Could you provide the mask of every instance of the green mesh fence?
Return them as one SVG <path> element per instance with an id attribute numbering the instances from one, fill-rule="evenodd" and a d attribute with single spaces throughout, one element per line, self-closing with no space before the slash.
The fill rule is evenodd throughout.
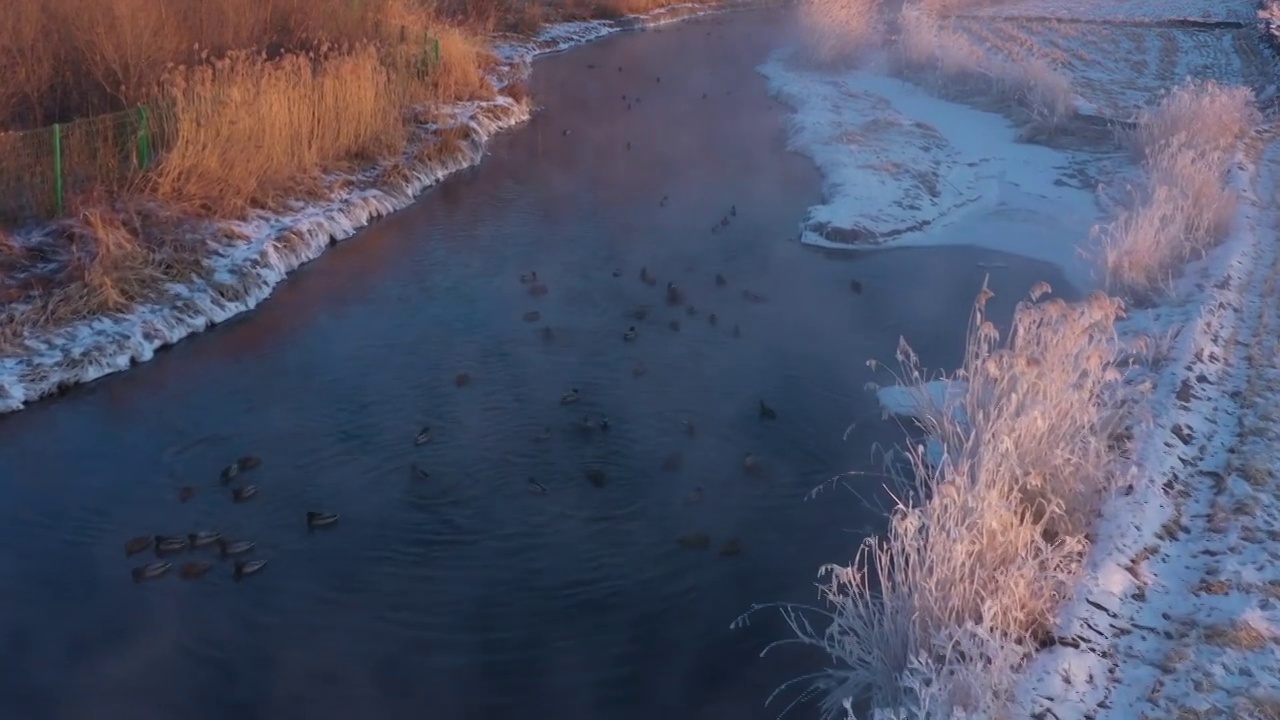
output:
<path id="1" fill-rule="evenodd" d="M 147 106 L 28 131 L 0 133 L 0 220 L 14 222 L 53 218 L 65 213 L 67 198 L 99 187 L 110 193 L 122 191 L 139 178 L 142 171 L 153 162 L 169 137 L 167 115 Z"/>

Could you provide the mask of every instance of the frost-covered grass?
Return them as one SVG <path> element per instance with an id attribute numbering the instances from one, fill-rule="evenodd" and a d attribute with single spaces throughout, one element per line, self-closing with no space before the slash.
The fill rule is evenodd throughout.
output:
<path id="1" fill-rule="evenodd" d="M 1100 232 L 1100 253 L 1109 284 L 1116 289 L 1147 296 L 1170 284 L 1173 272 L 1190 258 L 1202 256 L 1226 234 L 1237 205 L 1238 191 L 1226 184 L 1228 170 L 1236 160 L 1240 144 L 1261 121 L 1251 90 L 1241 87 L 1227 87 L 1211 81 L 1191 83 L 1172 90 L 1157 106 L 1141 113 L 1131 139 L 1144 169 L 1145 186 L 1136 189 L 1136 204 Z"/>
<path id="2" fill-rule="evenodd" d="M 783 606 L 797 642 L 822 648 L 835 660 L 832 667 L 795 682 L 810 684 L 803 696 L 820 695 L 827 715 L 853 715 L 853 707 L 870 704 L 874 717 L 931 720 L 1051 716 L 1093 717 L 1108 708 L 1111 717 L 1138 717 L 1133 697 L 1108 699 L 1086 708 L 1064 686 L 1103 688 L 1105 669 L 1097 662 L 1085 676 L 1059 664 L 1028 681 L 1027 668 L 1040 660 L 1043 648 L 1081 643 L 1088 632 L 1064 633 L 1064 617 L 1080 616 L 1076 597 L 1112 546 L 1117 508 L 1130 501 L 1160 505 L 1160 481 L 1146 464 L 1155 453 L 1139 456 L 1166 400 L 1200 392 L 1167 380 L 1203 354 L 1219 363 L 1233 339 L 1188 346 L 1201 301 L 1210 304 L 1205 314 L 1222 313 L 1236 287 L 1201 267 L 1200 282 L 1178 284 L 1184 308 L 1153 308 L 1127 318 L 1124 302 L 1097 291 L 1078 304 L 1036 298 L 1048 289 L 1040 286 L 1017 309 L 1008 337 L 1001 339 L 985 316 L 986 290 L 975 305 L 964 362 L 956 373 L 940 377 L 924 373 L 905 342 L 899 347 L 897 385 L 877 391 L 885 410 L 911 416 L 923 437 L 904 450 L 907 468 L 886 536 L 866 541 L 851 563 L 822 567 L 821 608 Z M 1209 251 L 1230 228 L 1253 227 L 1257 219 L 1239 212 L 1234 199 L 1249 195 L 1246 150 L 1258 119 L 1249 90 L 1194 82 L 1172 92 L 1142 116 L 1131 137 L 1145 188 L 1170 188 L 1159 198 L 1153 190 L 1106 231 L 1112 249 L 1130 247 L 1127 263 L 1103 263 L 1116 287 L 1130 292 L 1152 286 L 1118 277 L 1168 279 L 1179 266 Z M 897 51 L 910 77 L 935 78 L 927 85 L 997 89 L 1046 120 L 1062 120 L 1078 102 L 1051 65 L 1021 64 L 963 36 L 937 15 L 905 11 Z M 1274 652 L 1277 621 L 1255 609 L 1242 617 L 1213 616 L 1198 634 L 1221 654 Z M 1179 212 L 1131 237 L 1111 235 L 1152 198 Z M 1171 440 L 1195 449 L 1198 443 L 1177 426 Z M 1186 708 L 1162 707 L 1172 717 L 1185 708 L 1203 712 L 1206 703 L 1186 703 Z M 1239 512 L 1245 516 L 1264 504 L 1257 494 Z M 1170 637 L 1152 617 L 1150 637 Z M 1273 699 L 1241 696 L 1256 709 Z M 1271 537 L 1262 521 L 1251 530 L 1255 537 Z M 1219 680 L 1218 687 L 1239 690 L 1243 684 Z"/>
<path id="3" fill-rule="evenodd" d="M 883 13 L 883 0 L 802 0 L 799 5 L 800 25 L 806 39 L 803 49 L 809 58 L 823 64 L 845 63 L 859 60 L 883 42 L 886 25 Z"/>

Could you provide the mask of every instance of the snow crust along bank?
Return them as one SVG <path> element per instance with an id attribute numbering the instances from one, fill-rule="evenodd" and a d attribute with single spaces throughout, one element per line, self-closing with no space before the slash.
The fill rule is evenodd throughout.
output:
<path id="1" fill-rule="evenodd" d="M 165 302 L 139 306 L 131 313 L 99 316 L 24 338 L 27 353 L 0 357 L 0 413 L 13 411 L 67 387 L 89 382 L 154 358 L 155 351 L 256 307 L 294 269 L 320 256 L 332 243 L 349 238 L 370 221 L 411 205 L 417 196 L 453 173 L 479 163 L 491 137 L 530 118 L 530 107 L 502 95 L 492 101 L 460 103 L 440 110 L 442 120 L 421 129 L 429 131 L 453 127 L 468 128 L 468 138 L 457 155 L 434 164 L 410 167 L 407 181 L 394 187 L 375 187 L 378 166 L 350 176 L 334 176 L 334 187 L 354 186 L 338 192 L 326 202 L 300 206 L 296 212 L 279 214 L 258 213 L 248 220 L 219 222 L 216 227 L 247 239 L 235 244 L 211 240 L 208 277 L 165 286 L 173 297 Z M 721 6 L 679 5 L 620 20 L 563 23 L 545 27 L 532 39 L 501 39 L 494 49 L 504 64 L 492 79 L 498 89 L 529 71 L 530 62 L 538 56 L 564 50 L 624 30 L 651 27 L 697 16 L 758 6 L 745 2 Z"/>
<path id="2" fill-rule="evenodd" d="M 1151 426 L 1135 452 L 1137 468 L 1129 494 L 1116 497 L 1105 509 L 1075 600 L 1063 608 L 1058 635 L 1071 640 L 1035 655 L 1022 680 L 1018 701 L 1024 716 L 1040 717 L 1049 709 L 1058 720 L 1126 720 L 1139 717 L 1272 717 L 1280 702 L 1280 656 L 1274 651 L 1280 641 L 1280 576 L 1273 546 L 1280 537 L 1280 509 L 1273 467 L 1280 420 L 1274 409 L 1280 398 L 1280 373 L 1275 366 L 1280 296 L 1276 287 L 1278 255 L 1272 239 L 1280 218 L 1276 204 L 1280 146 L 1270 146 L 1259 169 L 1242 161 L 1235 175 L 1243 195 L 1230 239 L 1179 283 L 1180 308 L 1136 313 L 1123 330 L 1173 338 L 1160 371 L 1146 379 L 1153 401 Z"/>
<path id="3" fill-rule="evenodd" d="M 1252 0 L 1073 0 L 1066 2 L 1059 0 L 1016 0 L 970 11 L 965 14 L 992 17 L 1052 18 L 1094 22 L 1125 22 L 1150 23 L 1188 21 L 1207 23 L 1252 23 L 1256 10 L 1256 2 Z"/>
<path id="4" fill-rule="evenodd" d="M 937 98 L 915 85 L 871 71 L 823 71 L 795 69 L 787 52 L 778 52 L 759 68 L 778 98 L 792 107 L 789 146 L 813 159 L 824 179 L 824 204 L 811 208 L 802 226 L 801 242 L 830 250 L 882 246 L 971 245 L 1031 257 L 1059 266 L 1074 286 L 1084 289 L 1095 285 L 1093 269 L 1079 256 L 1077 245 L 1102 218 L 1090 181 L 1095 157 L 1017 142 L 1017 130 L 1005 117 Z"/>

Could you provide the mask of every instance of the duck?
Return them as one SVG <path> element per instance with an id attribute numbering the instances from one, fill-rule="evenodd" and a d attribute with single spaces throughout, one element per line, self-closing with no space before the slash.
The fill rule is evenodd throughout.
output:
<path id="1" fill-rule="evenodd" d="M 757 303 L 762 303 L 767 301 L 767 297 L 762 294 L 749 290 L 743 290 L 742 297 L 750 302 Z"/>
<path id="2" fill-rule="evenodd" d="M 724 542 L 719 549 L 718 554 L 723 557 L 728 557 L 740 555 L 742 551 L 742 544 L 740 540 L 736 538 L 731 538 Z"/>
<path id="3" fill-rule="evenodd" d="M 131 573 L 132 577 L 135 582 L 140 582 L 157 578 L 165 574 L 171 567 L 170 563 L 161 561 L 157 561 L 132 569 Z"/>
<path id="4" fill-rule="evenodd" d="M 236 464 L 241 472 L 246 472 L 254 469 L 258 467 L 262 464 L 262 460 L 258 456 L 252 455 L 246 455 L 241 457 L 237 460 Z"/>
<path id="5" fill-rule="evenodd" d="M 240 471 L 239 463 L 237 462 L 224 467 L 220 473 L 220 479 L 222 484 L 225 485 L 229 484 L 233 479 L 239 475 Z"/>
<path id="6" fill-rule="evenodd" d="M 580 427 L 584 430 L 588 431 L 596 429 L 597 426 L 595 422 L 593 422 L 589 415 L 583 417 L 582 421 L 580 423 Z"/>
<path id="7" fill-rule="evenodd" d="M 219 538 L 217 545 L 219 549 L 220 555 L 224 557 L 244 554 L 252 551 L 255 546 L 254 542 L 246 540 L 235 541 L 229 542 Z"/>
<path id="8" fill-rule="evenodd" d="M 153 536 L 139 536 L 127 540 L 125 544 L 125 549 L 127 557 L 143 552 L 150 549 L 155 540 Z"/>
<path id="9" fill-rule="evenodd" d="M 541 337 L 544 342 L 552 342 L 554 339 L 554 333 L 551 327 L 547 326 L 544 326 L 541 331 Z"/>
<path id="10" fill-rule="evenodd" d="M 763 400 L 759 400 L 759 417 L 762 419 L 773 420 L 777 419 L 777 414 L 775 410 L 767 405 Z"/>
<path id="11" fill-rule="evenodd" d="M 307 511 L 306 516 L 307 523 L 309 527 L 319 527 L 330 526 L 336 523 L 339 519 L 339 514 L 335 513 L 316 511 Z"/>
<path id="12" fill-rule="evenodd" d="M 609 430 L 610 426 L 610 421 L 607 416 L 602 416 L 597 425 L 600 430 L 605 431 Z"/>
<path id="13" fill-rule="evenodd" d="M 673 472 L 677 470 L 682 466 L 683 460 L 683 455 L 679 450 L 665 457 L 660 465 L 660 469 L 665 472 Z"/>
<path id="14" fill-rule="evenodd" d="M 850 279 L 850 288 L 853 293 L 858 295 L 862 294 L 863 290 L 863 285 L 856 279 Z"/>
<path id="15" fill-rule="evenodd" d="M 630 315 L 636 320 L 643 321 L 648 317 L 650 312 L 649 308 L 644 305 L 633 310 Z"/>
<path id="16" fill-rule="evenodd" d="M 743 464 L 744 471 L 748 473 L 754 473 L 758 471 L 760 467 L 760 460 L 753 454 L 749 452 L 744 455 Z"/>
<path id="17" fill-rule="evenodd" d="M 551 427 L 547 426 L 532 438 L 534 442 L 544 442 L 550 440 L 552 436 Z"/>
<path id="18" fill-rule="evenodd" d="M 190 561 L 181 565 L 179 569 L 179 576 L 184 580 L 194 580 L 202 577 L 212 569 L 213 564 L 206 561 Z"/>
<path id="19" fill-rule="evenodd" d="M 710 547 L 710 537 L 704 533 L 692 533 L 678 537 L 677 541 L 681 546 L 688 549 L 704 550 Z"/>
<path id="20" fill-rule="evenodd" d="M 704 496 L 704 489 L 700 486 L 695 486 L 684 498 L 686 504 L 695 504 L 701 501 Z"/>
<path id="21" fill-rule="evenodd" d="M 735 338 L 740 338 L 742 334 L 739 324 L 734 324 L 732 331 L 732 336 Z"/>
<path id="22" fill-rule="evenodd" d="M 415 478 L 425 480 L 430 478 L 430 473 L 415 463 L 416 464 L 411 464 L 411 471 Z"/>
<path id="23" fill-rule="evenodd" d="M 696 307 L 692 305 L 688 305 L 686 309 L 686 314 L 691 317 L 695 316 L 697 315 L 697 311 Z"/>
<path id="24" fill-rule="evenodd" d="M 533 310 L 523 313 L 522 319 L 526 322 L 538 322 L 541 318 L 541 314 L 538 310 Z"/>
<path id="25" fill-rule="evenodd" d="M 635 326 L 630 326 L 627 331 L 624 332 L 623 337 L 624 341 L 630 342 L 635 340 L 637 338 L 638 334 Z"/>
<path id="26" fill-rule="evenodd" d="M 683 303 L 683 294 L 674 282 L 669 282 L 666 291 L 666 300 L 668 305 L 677 305 Z"/>
<path id="27" fill-rule="evenodd" d="M 646 267 L 642 267 L 640 271 L 640 277 L 641 281 L 650 286 L 655 285 L 657 281 L 656 277 L 651 274 Z"/>
<path id="28" fill-rule="evenodd" d="M 201 531 L 188 534 L 188 540 L 192 548 L 197 548 L 216 543 L 222 538 L 222 533 L 215 531 Z"/>
<path id="29" fill-rule="evenodd" d="M 614 269 L 612 272 L 612 277 L 617 278 L 621 277 L 623 273 L 621 269 Z"/>
<path id="30" fill-rule="evenodd" d="M 607 477 L 603 470 L 597 468 L 592 468 L 585 471 L 585 476 L 589 483 L 598 488 L 602 488 L 606 485 Z"/>
<path id="31" fill-rule="evenodd" d="M 692 420 L 684 419 L 681 423 L 685 433 L 688 437 L 692 438 L 696 437 L 696 427 Z"/>
<path id="32" fill-rule="evenodd" d="M 643 376 L 647 374 L 648 370 L 647 366 L 643 363 L 639 363 L 632 368 L 632 376 L 638 378 Z"/>
<path id="33" fill-rule="evenodd" d="M 464 387 L 470 384 L 472 380 L 472 378 L 470 374 L 466 372 L 461 372 L 456 375 L 454 379 L 454 383 L 456 387 Z"/>
<path id="34" fill-rule="evenodd" d="M 710 325 L 715 326 L 718 324 L 718 315 L 714 312 L 709 314 L 708 321 Z"/>
<path id="35" fill-rule="evenodd" d="M 659 205 L 661 206 L 659 207 L 664 207 L 666 206 L 670 196 L 664 195 L 660 201 Z"/>
<path id="36" fill-rule="evenodd" d="M 529 294 L 534 297 L 540 297 L 546 295 L 548 292 L 548 288 L 546 284 L 540 283 L 533 283 L 528 290 Z"/>
<path id="37" fill-rule="evenodd" d="M 728 216 L 724 216 L 719 223 L 719 226 L 723 228 L 729 225 L 730 221 Z"/>
<path id="38" fill-rule="evenodd" d="M 536 494 L 545 494 L 548 492 L 547 488 L 535 479 L 531 477 L 527 480 L 528 487 L 530 491 Z"/>
<path id="39" fill-rule="evenodd" d="M 178 552 L 187 549 L 189 540 L 184 537 L 156 535 L 154 537 L 155 549 L 157 554 L 162 554 Z"/>
<path id="40" fill-rule="evenodd" d="M 250 575 L 256 574 L 263 569 L 267 562 L 266 560 L 258 559 L 257 560 L 239 561 L 235 561 L 233 575 L 236 580 L 239 580 Z"/>
<path id="41" fill-rule="evenodd" d="M 715 278 L 715 283 L 717 287 L 723 287 L 727 284 L 727 280 L 724 275 L 720 273 L 716 273 Z"/>
<path id="42" fill-rule="evenodd" d="M 731 204 L 730 213 L 729 211 L 730 216 L 735 216 L 737 215 L 736 204 L 732 205 Z"/>
<path id="43" fill-rule="evenodd" d="M 680 321 L 676 319 L 669 320 L 668 327 L 673 331 L 678 333 L 681 329 L 681 325 Z"/>
<path id="44" fill-rule="evenodd" d="M 566 405 L 575 403 L 579 401 L 580 397 L 578 389 L 574 388 L 562 396 L 559 404 Z"/>
<path id="45" fill-rule="evenodd" d="M 528 284 L 537 282 L 537 275 L 536 271 L 531 271 L 528 273 L 522 274 L 520 277 L 520 282 L 523 284 Z"/>
<path id="46" fill-rule="evenodd" d="M 196 488 L 193 486 L 182 486 L 179 491 L 178 498 L 180 503 L 185 503 L 192 499 L 196 493 Z"/>
<path id="47" fill-rule="evenodd" d="M 256 485 L 249 485 L 240 487 L 232 488 L 232 496 L 233 502 L 239 503 L 244 502 L 256 496 L 258 489 Z"/>
<path id="48" fill-rule="evenodd" d="M 429 426 L 424 426 L 416 436 L 413 443 L 417 446 L 424 445 L 432 441 L 432 428 Z"/>

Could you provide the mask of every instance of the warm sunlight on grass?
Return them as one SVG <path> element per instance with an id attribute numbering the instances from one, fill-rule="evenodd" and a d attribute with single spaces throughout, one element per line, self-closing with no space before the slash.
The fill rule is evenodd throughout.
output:
<path id="1" fill-rule="evenodd" d="M 952 717 L 952 709 L 985 718 L 1009 696 L 1017 663 L 1051 630 L 1056 610 L 1070 592 L 1088 544 L 1086 536 L 1118 481 L 1117 454 L 1111 437 L 1119 428 L 1115 409 L 1123 391 L 1115 360 L 1121 350 L 1112 327 L 1123 311 L 1120 302 L 1099 293 L 1074 306 L 1059 300 L 1034 302 L 1048 287 L 1041 283 L 1016 311 L 1009 336 L 1002 341 L 985 315 L 986 289 L 975 303 L 964 367 L 948 380 L 965 388 L 939 407 L 923 384 L 928 379 L 905 342 L 898 351 L 899 381 L 916 395 L 922 429 L 941 446 L 941 457 L 930 458 L 923 445 L 908 450 L 909 472 L 886 538 L 868 540 L 851 565 L 824 568 L 830 579 L 823 594 L 831 609 L 784 608 L 798 641 L 825 649 L 840 664 L 812 681 L 832 713 L 848 698 L 872 700 L 877 707 L 930 707 L 929 717 Z M 805 617 L 818 611 L 830 624 L 814 629 Z"/>
<path id="2" fill-rule="evenodd" d="M 1136 295 L 1149 296 L 1167 286 L 1176 268 L 1189 259 L 1200 257 L 1226 235 L 1239 198 L 1236 190 L 1228 186 L 1226 177 L 1240 144 L 1262 120 L 1249 88 L 1224 86 L 1210 81 L 1189 83 L 1170 92 L 1158 105 L 1143 112 L 1130 139 L 1146 173 L 1145 185 L 1137 189 L 1134 206 L 1101 231 L 1101 261 L 1110 285 Z"/>

